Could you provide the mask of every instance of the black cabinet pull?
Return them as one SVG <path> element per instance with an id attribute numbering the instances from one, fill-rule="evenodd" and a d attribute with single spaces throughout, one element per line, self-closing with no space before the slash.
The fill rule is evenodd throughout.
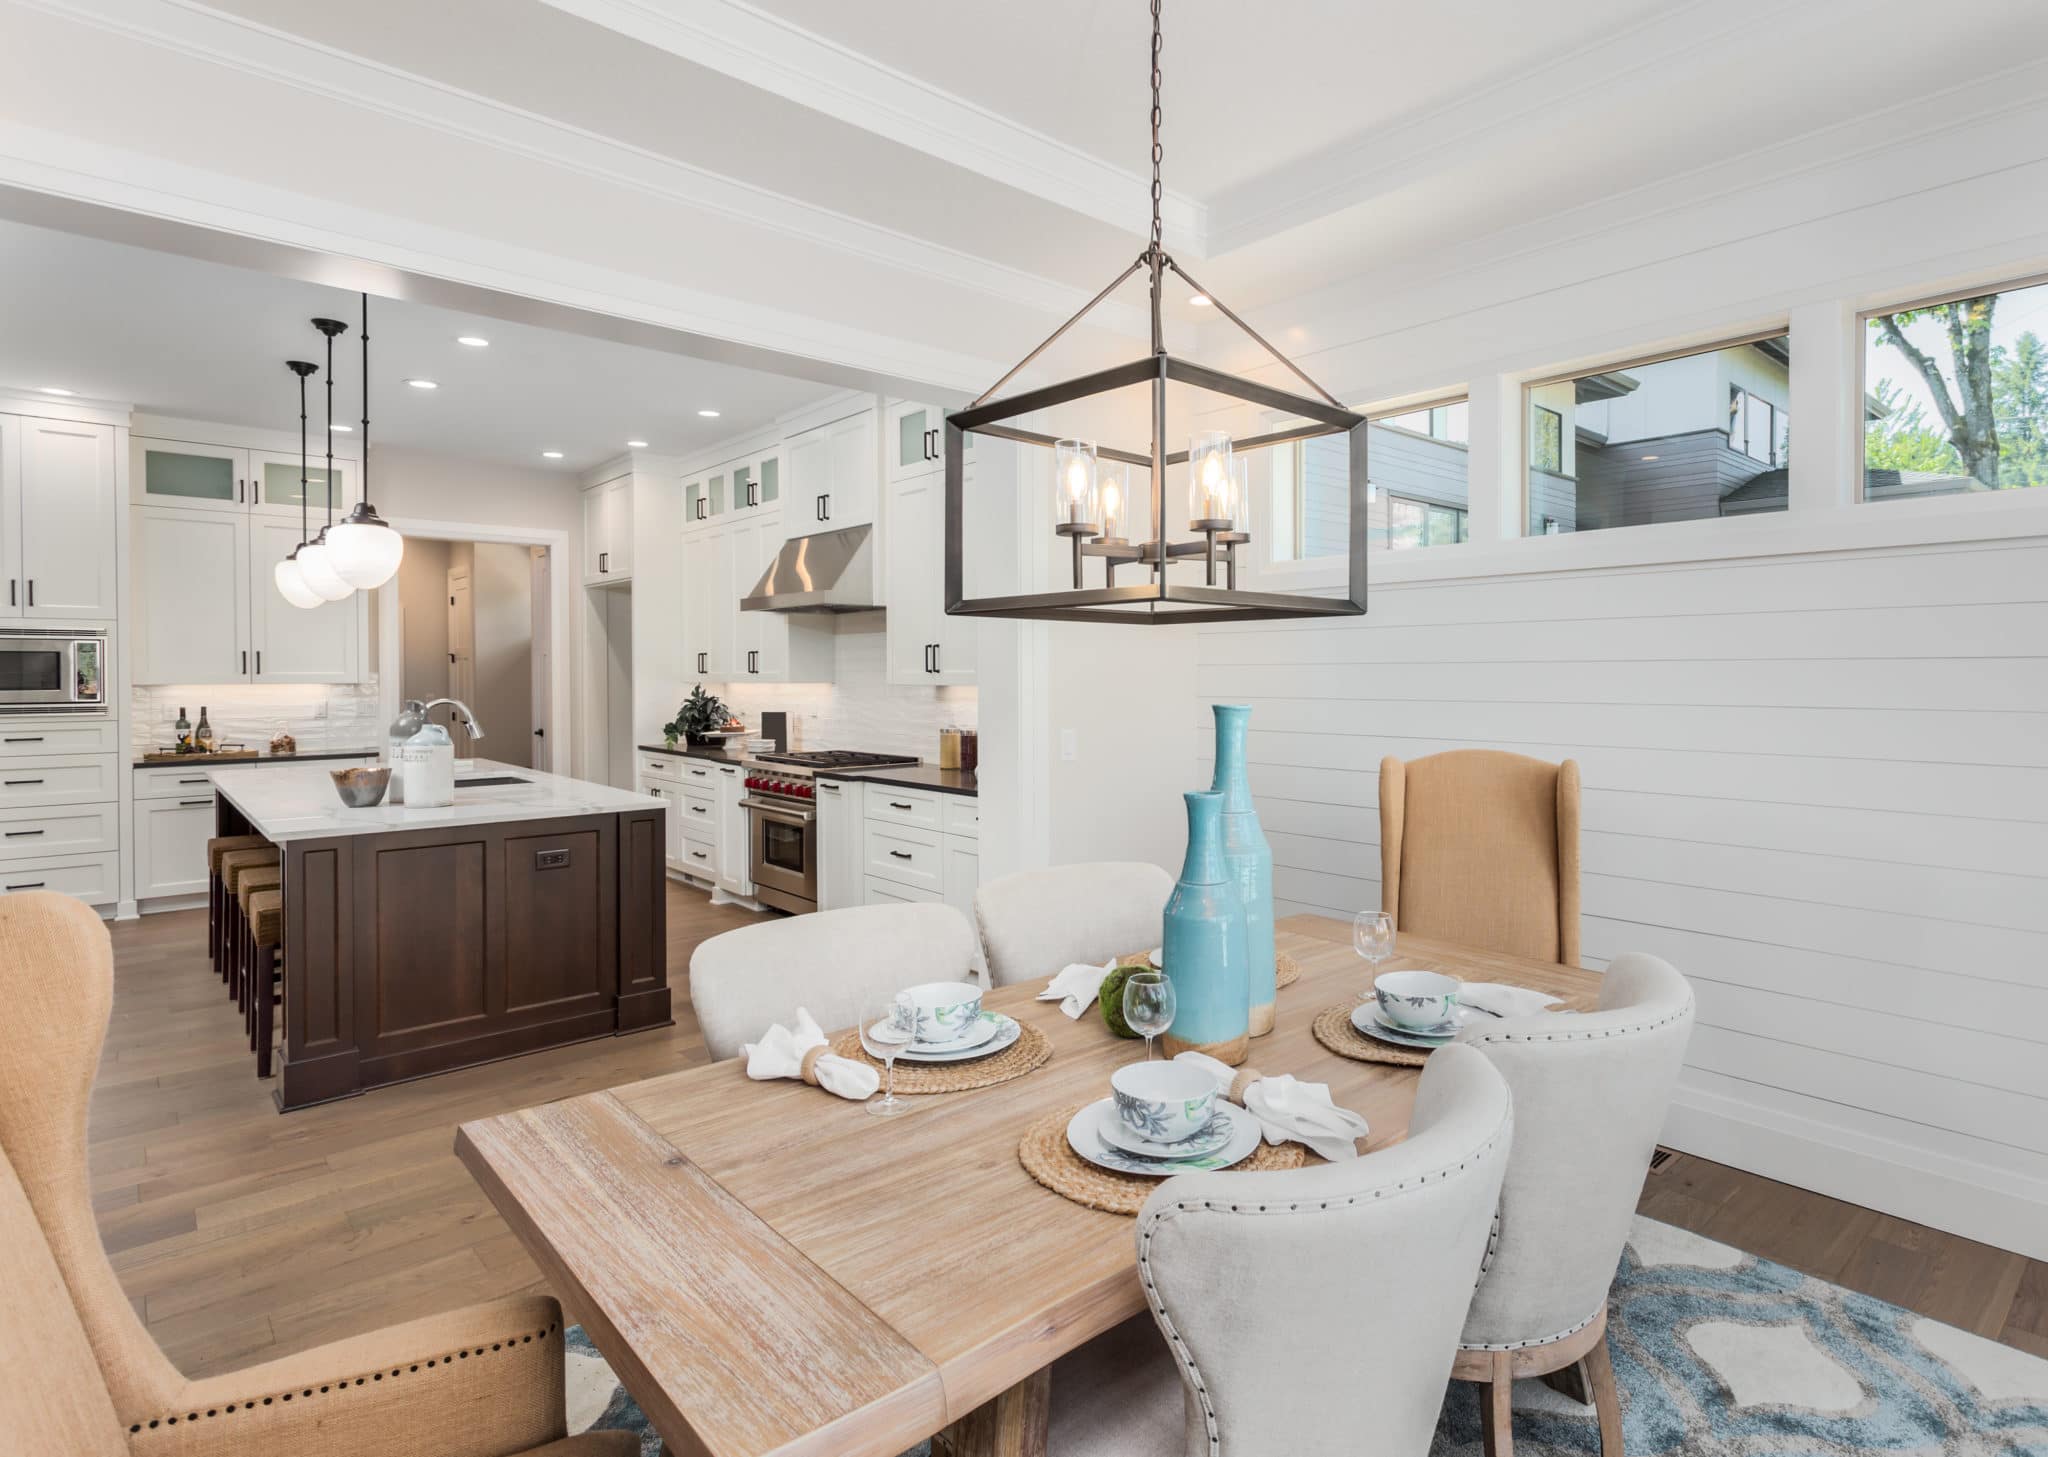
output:
<path id="1" fill-rule="evenodd" d="M 38 882 L 12 883 L 6 885 L 5 889 L 9 892 L 37 888 L 44 888 L 47 883 L 39 881 Z"/>
<path id="2" fill-rule="evenodd" d="M 249 667 L 248 660 L 248 650 L 242 650 L 241 655 L 241 671 L 242 675 L 247 676 Z"/>
<path id="3" fill-rule="evenodd" d="M 17 606 L 17 588 L 18 584 L 17 579 L 10 579 L 9 585 L 10 595 L 10 606 Z"/>
<path id="4" fill-rule="evenodd" d="M 27 579 L 27 606 L 32 607 L 35 605 L 34 583 L 33 579 Z"/>
<path id="5" fill-rule="evenodd" d="M 42 828 L 32 830 L 10 831 L 4 833 L 4 838 L 39 837 L 47 833 Z"/>
<path id="6" fill-rule="evenodd" d="M 915 857 L 909 852 L 905 852 L 894 850 L 888 852 L 891 857 L 906 860 L 910 860 Z"/>
<path id="7" fill-rule="evenodd" d="M 255 668 L 257 677 L 262 675 L 262 657 L 261 650 L 257 649 L 255 655 Z"/>
<path id="8" fill-rule="evenodd" d="M 608 552 L 601 552 L 599 555 L 599 568 L 600 574 L 608 573 Z"/>
<path id="9" fill-rule="evenodd" d="M 32 779 L 12 779 L 4 781 L 6 787 L 41 785 L 46 781 L 40 777 Z"/>
<path id="10" fill-rule="evenodd" d="M 44 741 L 44 736 L 20 736 L 7 738 L 3 741 L 10 744 L 19 743 L 36 743 Z"/>
<path id="11" fill-rule="evenodd" d="M 178 801 L 181 807 L 210 806 L 215 802 L 211 799 L 191 799 Z"/>
<path id="12" fill-rule="evenodd" d="M 177 781 L 180 784 L 203 784 L 209 781 L 204 777 L 196 778 L 184 778 Z"/>
<path id="13" fill-rule="evenodd" d="M 937 674 L 942 671 L 941 662 L 941 643 L 932 643 L 931 650 L 932 673 Z"/>
<path id="14" fill-rule="evenodd" d="M 909 803 L 891 801 L 889 804 L 891 808 L 906 811 L 912 810 L 915 807 Z"/>

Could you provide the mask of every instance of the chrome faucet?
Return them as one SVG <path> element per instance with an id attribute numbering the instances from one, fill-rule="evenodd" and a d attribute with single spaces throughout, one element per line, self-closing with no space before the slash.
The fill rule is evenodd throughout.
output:
<path id="1" fill-rule="evenodd" d="M 459 712 L 466 732 L 472 740 L 480 740 L 485 737 L 484 731 L 478 725 L 474 715 L 467 705 L 456 699 L 445 697 L 428 701 L 420 706 L 418 712 L 423 720 L 434 707 L 447 705 Z"/>

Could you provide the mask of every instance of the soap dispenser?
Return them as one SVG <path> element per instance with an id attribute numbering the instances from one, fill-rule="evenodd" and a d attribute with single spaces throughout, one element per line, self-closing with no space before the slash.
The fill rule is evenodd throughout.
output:
<path id="1" fill-rule="evenodd" d="M 413 737 L 427 722 L 423 700 L 407 699 L 402 702 L 400 712 L 390 726 L 383 760 L 392 770 L 387 789 L 386 802 L 393 805 L 405 803 L 403 769 L 398 752 L 402 745 Z"/>

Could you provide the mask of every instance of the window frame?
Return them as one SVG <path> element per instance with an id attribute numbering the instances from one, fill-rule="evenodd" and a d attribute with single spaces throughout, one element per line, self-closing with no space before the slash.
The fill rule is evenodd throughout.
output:
<path id="1" fill-rule="evenodd" d="M 2048 271 L 2001 282 L 1950 290 L 1856 311 L 1854 328 L 1856 365 L 1853 404 L 1857 426 L 1855 434 L 1852 506 L 1872 505 L 1866 494 L 1868 433 L 1863 418 L 1864 405 L 1869 396 L 1869 324 L 1874 318 L 1993 295 L 2002 295 L 2048 285 Z M 1997 498 L 2008 493 L 1997 487 L 1983 492 L 1950 493 L 1939 499 L 1958 505 L 1980 497 Z M 2014 494 L 2025 496 L 2028 490 L 2037 490 L 2048 496 L 2048 487 L 2019 488 Z M 1934 499 L 1930 497 L 1905 497 L 1900 499 Z M 1979 509 L 1972 504 L 1961 509 Z"/>

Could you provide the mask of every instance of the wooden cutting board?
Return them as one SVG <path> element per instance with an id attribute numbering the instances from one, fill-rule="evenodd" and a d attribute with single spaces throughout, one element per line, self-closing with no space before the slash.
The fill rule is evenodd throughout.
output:
<path id="1" fill-rule="evenodd" d="M 184 764 L 252 760 L 260 757 L 260 751 L 252 749 L 230 752 L 217 752 L 208 754 L 186 753 L 181 754 L 173 750 L 148 751 L 143 757 L 146 763 L 175 763 Z"/>

